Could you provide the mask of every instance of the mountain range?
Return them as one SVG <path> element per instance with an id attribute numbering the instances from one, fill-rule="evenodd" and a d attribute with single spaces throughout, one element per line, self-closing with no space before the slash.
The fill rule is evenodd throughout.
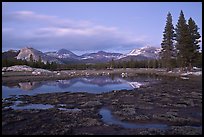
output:
<path id="1" fill-rule="evenodd" d="M 134 49 L 126 54 L 117 53 L 113 53 L 101 51 L 99 51 L 95 53 L 87 53 L 79 56 L 70 51 L 66 49 L 61 49 L 57 51 L 49 52 L 44 52 L 44 53 L 31 47 L 26 47 L 19 50 L 10 50 L 2 53 L 2 59 L 14 58 L 19 59 L 30 61 L 30 55 L 32 54 L 34 60 L 37 61 L 39 60 L 39 56 L 45 64 L 48 60 L 48 62 L 54 62 L 62 64 L 73 63 L 99 63 L 111 61 L 112 59 L 116 61 L 120 61 L 137 60 L 141 60 L 156 59 L 160 56 L 159 55 L 160 48 L 159 48 L 147 46 L 142 48 Z"/>

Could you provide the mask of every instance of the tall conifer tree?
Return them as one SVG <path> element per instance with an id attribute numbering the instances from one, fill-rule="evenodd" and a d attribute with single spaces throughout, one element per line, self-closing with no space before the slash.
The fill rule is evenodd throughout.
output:
<path id="1" fill-rule="evenodd" d="M 170 11 L 167 15 L 167 19 L 165 28 L 163 34 L 163 40 L 161 44 L 162 49 L 161 52 L 161 57 L 163 61 L 163 66 L 167 67 L 167 71 L 172 69 L 172 65 L 171 61 L 174 55 L 174 36 L 175 36 L 174 32 L 174 28 L 172 22 L 172 17 L 170 13 Z"/>
<path id="2" fill-rule="evenodd" d="M 189 45 L 191 40 L 190 39 L 190 35 L 189 31 L 188 26 L 186 23 L 186 21 L 182 10 L 181 10 L 178 22 L 175 29 L 176 31 L 176 41 L 177 57 L 179 66 L 183 68 L 187 66 L 188 64 L 189 49 Z"/>
<path id="3" fill-rule="evenodd" d="M 195 22 L 191 17 L 188 21 L 188 26 L 190 38 L 189 49 L 188 64 L 189 62 L 188 66 L 190 70 L 192 67 L 193 62 L 197 62 L 196 61 L 199 57 L 199 52 L 200 46 L 199 44 L 200 40 L 199 40 L 201 37 L 198 31 L 199 28 L 198 27 Z"/>
<path id="4" fill-rule="evenodd" d="M 197 26 L 194 20 L 191 17 L 188 21 L 188 24 L 187 24 L 184 16 L 183 11 L 181 11 L 178 22 L 176 26 L 176 42 L 177 55 L 180 66 L 181 67 L 188 67 L 188 70 L 191 70 L 192 66 L 192 64 L 197 58 L 199 53 L 198 53 L 199 48 L 200 48 L 198 43 L 200 42 L 200 37 L 201 37 L 198 31 L 199 28 Z"/>

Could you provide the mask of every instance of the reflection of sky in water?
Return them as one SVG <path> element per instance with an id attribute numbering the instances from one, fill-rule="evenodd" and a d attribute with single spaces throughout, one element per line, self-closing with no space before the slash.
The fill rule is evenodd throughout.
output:
<path id="1" fill-rule="evenodd" d="M 54 105 L 46 104 L 30 104 L 22 105 L 20 104 L 24 102 L 20 101 L 13 101 L 14 104 L 8 107 L 4 107 L 4 109 L 8 109 L 9 108 L 16 110 L 26 110 L 37 109 L 44 110 L 52 108 L 54 108 Z M 58 107 L 58 110 L 70 112 L 80 112 L 81 110 L 82 109 L 74 108 L 70 109 Z M 59 104 L 59 106 L 66 106 L 66 104 Z"/>
<path id="2" fill-rule="evenodd" d="M 108 77 L 102 76 L 100 77 L 89 77 L 83 78 L 85 77 L 79 78 L 75 78 L 68 80 L 59 80 L 51 81 L 31 82 L 27 82 L 16 84 L 18 85 L 8 87 L 7 85 L 3 85 L 2 88 L 2 97 L 5 98 L 10 96 L 11 95 L 32 95 L 42 93 L 63 92 L 84 92 L 93 93 L 95 94 L 105 92 L 109 92 L 113 90 L 120 90 L 125 89 L 130 90 L 128 89 L 138 88 L 142 85 L 149 82 L 143 82 L 148 79 L 128 79 L 130 80 L 119 78 L 111 79 L 111 77 Z"/>
<path id="3" fill-rule="evenodd" d="M 121 121 L 117 119 L 112 115 L 110 110 L 106 108 L 101 108 L 99 114 L 100 112 L 100 114 L 102 117 L 102 121 L 107 124 L 112 125 L 118 125 L 123 127 L 124 128 L 158 128 L 162 129 L 167 128 L 167 125 L 165 124 L 145 124 L 133 123 L 122 121 Z"/>
<path id="4" fill-rule="evenodd" d="M 15 105 L 11 106 L 12 109 L 17 110 L 26 110 L 29 109 L 27 110 L 34 109 L 49 109 L 55 107 L 53 105 L 45 104 L 28 104 L 30 105 L 20 106 Z"/>

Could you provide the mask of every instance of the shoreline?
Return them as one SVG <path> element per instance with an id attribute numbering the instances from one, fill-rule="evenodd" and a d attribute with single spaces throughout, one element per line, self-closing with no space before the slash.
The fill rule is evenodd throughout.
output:
<path id="1" fill-rule="evenodd" d="M 2 83 L 4 84 L 22 82 L 27 82 L 40 81 L 51 80 L 68 79 L 76 77 L 89 76 L 104 76 L 121 75 L 121 77 L 133 77 L 139 75 L 150 75 L 166 77 L 178 77 L 176 78 L 183 77 L 191 77 L 191 78 L 195 77 L 199 77 L 200 76 L 192 75 L 181 75 L 184 73 L 180 72 L 166 72 L 165 69 L 155 69 L 137 68 L 139 69 L 125 68 L 127 69 L 123 69 L 103 70 L 68 70 L 56 71 L 52 71 L 52 73 L 43 73 L 39 75 L 33 75 L 32 72 L 27 71 L 15 72 L 12 71 L 8 72 L 3 72 L 2 77 Z"/>

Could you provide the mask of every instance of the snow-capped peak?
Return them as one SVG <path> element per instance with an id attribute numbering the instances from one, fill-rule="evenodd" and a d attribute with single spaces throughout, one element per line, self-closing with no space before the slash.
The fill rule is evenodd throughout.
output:
<path id="1" fill-rule="evenodd" d="M 134 49 L 127 54 L 127 56 L 136 56 L 140 55 L 151 58 L 156 58 L 157 57 L 160 50 L 160 48 L 153 47 L 149 46 L 146 46 L 138 49 Z"/>
<path id="2" fill-rule="evenodd" d="M 129 53 L 126 55 L 134 55 L 134 56 L 138 55 L 142 53 L 141 49 L 135 49 L 133 50 Z"/>
<path id="3" fill-rule="evenodd" d="M 76 59 L 80 59 L 81 58 L 72 52 L 66 49 L 61 49 L 55 52 L 48 52 L 46 53 L 47 55 L 61 59 L 72 58 Z"/>

